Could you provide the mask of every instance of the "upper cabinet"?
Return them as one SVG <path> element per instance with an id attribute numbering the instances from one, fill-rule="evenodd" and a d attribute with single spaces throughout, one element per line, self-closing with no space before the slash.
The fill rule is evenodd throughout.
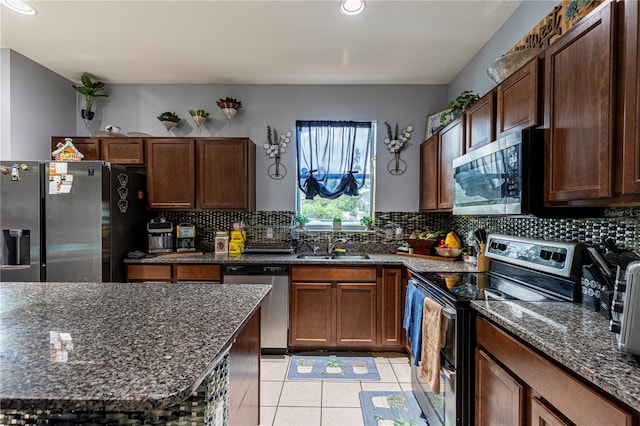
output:
<path id="1" fill-rule="evenodd" d="M 216 139 L 203 139 L 198 141 L 198 207 L 204 209 L 255 210 L 255 144 L 248 138 L 232 138 L 224 139 L 218 138 Z"/>
<path id="2" fill-rule="evenodd" d="M 615 40 L 614 23 L 614 3 L 607 3 L 592 12 L 546 50 L 545 55 L 545 126 L 548 130 L 545 145 L 545 190 L 547 203 L 604 199 L 613 197 L 614 122 L 614 66 L 615 62 L 614 51 Z"/>
<path id="3" fill-rule="evenodd" d="M 424 142 L 420 149 L 420 193 L 419 208 L 423 211 L 450 211 L 453 206 L 453 159 L 465 153 L 465 123 L 464 114 L 461 114 L 440 131 Z"/>
<path id="4" fill-rule="evenodd" d="M 147 183 L 149 208 L 190 210 L 201 209 L 217 209 L 255 211 L 255 144 L 248 138 L 154 138 L 146 141 L 147 175 Z"/>
<path id="5" fill-rule="evenodd" d="M 144 165 L 144 143 L 142 139 L 138 138 L 115 138 L 100 139 L 100 158 L 101 160 L 113 163 L 127 165 Z"/>
<path id="6" fill-rule="evenodd" d="M 619 182 L 616 186 L 617 190 L 621 195 L 622 201 L 626 201 L 628 197 L 637 202 L 640 191 L 640 131 L 638 127 L 640 120 L 640 32 L 639 28 L 640 12 L 637 1 L 624 1 L 624 46 L 622 71 L 624 75 L 624 85 L 621 91 L 623 110 L 617 115 L 622 118 L 621 140 L 623 148 L 619 150 L 620 155 L 615 162 L 623 167 Z"/>
<path id="7" fill-rule="evenodd" d="M 139 138 L 119 137 L 96 138 L 94 137 L 75 137 L 70 137 L 73 141 L 74 146 L 84 155 L 83 161 L 102 161 L 129 166 L 144 166 L 144 140 Z M 68 136 L 55 136 L 51 138 L 51 147 L 52 153 L 56 148 L 57 144 L 64 141 Z"/>
<path id="8" fill-rule="evenodd" d="M 465 133 L 465 128 L 464 113 L 455 119 L 439 132 L 439 140 L 438 147 L 439 153 L 438 176 L 438 210 L 450 210 L 453 206 L 453 188 L 454 184 L 453 171 L 453 160 L 465 153 L 464 149 Z"/>
<path id="9" fill-rule="evenodd" d="M 497 86 L 496 91 L 496 138 L 500 138 L 510 132 L 541 124 L 541 84 L 540 59 L 534 58 Z"/>
<path id="10" fill-rule="evenodd" d="M 194 209 L 196 205 L 195 188 L 196 170 L 195 139 L 173 138 L 155 138 L 146 142 L 148 204 L 149 208 L 170 209 Z"/>
<path id="11" fill-rule="evenodd" d="M 496 138 L 495 115 L 496 117 L 496 105 L 495 100 L 496 92 L 492 90 L 477 101 L 466 110 L 464 114 L 466 121 L 466 150 L 470 151 L 481 146 L 494 141 Z"/>

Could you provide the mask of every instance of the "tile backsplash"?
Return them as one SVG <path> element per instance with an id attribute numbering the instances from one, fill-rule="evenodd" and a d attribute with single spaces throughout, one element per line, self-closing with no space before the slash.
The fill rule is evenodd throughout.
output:
<path id="1" fill-rule="evenodd" d="M 640 250 L 640 208 L 619 208 L 605 210 L 605 217 L 587 219 L 515 217 L 495 217 L 473 218 L 456 216 L 446 213 L 418 213 L 386 212 L 376 213 L 375 218 L 376 229 L 372 231 L 343 231 L 334 233 L 334 238 L 342 237 L 348 240 L 346 247 L 353 252 L 381 253 L 390 251 L 399 245 L 400 241 L 395 240 L 395 230 L 398 225 L 403 227 L 403 236 L 407 237 L 413 231 L 423 231 L 429 229 L 447 231 L 454 230 L 463 237 L 470 231 L 481 227 L 486 229 L 488 233 L 498 233 L 540 239 L 576 241 L 600 247 L 604 238 L 611 237 L 618 246 Z M 321 250 L 325 250 L 330 232 L 322 231 L 302 232 L 298 239 L 292 240 L 291 229 L 291 219 L 296 213 L 291 211 L 259 212 L 212 211 L 190 212 L 163 211 L 157 213 L 176 225 L 180 223 L 193 223 L 196 227 L 196 247 L 205 251 L 214 251 L 215 231 L 230 230 L 232 222 L 243 221 L 247 229 L 247 246 L 295 248 L 302 252 L 312 251 L 311 245 L 319 246 Z M 267 238 L 267 228 L 272 230 L 273 238 Z"/>

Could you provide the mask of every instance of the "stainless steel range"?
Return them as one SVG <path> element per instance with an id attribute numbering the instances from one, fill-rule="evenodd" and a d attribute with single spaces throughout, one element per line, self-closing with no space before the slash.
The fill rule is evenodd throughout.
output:
<path id="1" fill-rule="evenodd" d="M 579 271 L 583 249 L 582 244 L 528 239 L 503 235 L 490 235 L 487 240 L 486 254 L 491 260 L 490 270 L 486 273 L 445 273 L 427 272 L 414 274 L 409 283 L 425 296 L 434 300 L 443 307 L 443 320 L 446 325 L 446 337 L 440 356 L 441 371 L 440 378 L 440 394 L 434 394 L 427 382 L 420 377 L 412 354 L 412 389 L 430 426 L 443 425 L 472 425 L 474 421 L 473 411 L 474 401 L 474 375 L 475 319 L 470 307 L 471 300 L 515 300 L 535 302 L 572 302 L 576 300 L 579 283 Z"/>

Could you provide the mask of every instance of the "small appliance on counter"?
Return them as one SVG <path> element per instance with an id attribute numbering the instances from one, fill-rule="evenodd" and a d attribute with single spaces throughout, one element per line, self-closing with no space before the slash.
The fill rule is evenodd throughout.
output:
<path id="1" fill-rule="evenodd" d="M 195 235 L 196 231 L 194 225 L 187 223 L 182 223 L 176 226 L 176 230 L 177 252 L 191 252 L 195 251 Z"/>
<path id="2" fill-rule="evenodd" d="M 173 224 L 167 221 L 162 217 L 158 218 L 154 218 L 147 224 L 149 253 L 164 253 L 173 251 Z"/>

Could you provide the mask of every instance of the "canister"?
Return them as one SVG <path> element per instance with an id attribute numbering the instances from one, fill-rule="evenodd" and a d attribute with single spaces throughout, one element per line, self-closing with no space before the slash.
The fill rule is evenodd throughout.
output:
<path id="1" fill-rule="evenodd" d="M 224 254 L 228 253 L 229 235 L 228 231 L 217 231 L 215 239 L 215 254 Z"/>

